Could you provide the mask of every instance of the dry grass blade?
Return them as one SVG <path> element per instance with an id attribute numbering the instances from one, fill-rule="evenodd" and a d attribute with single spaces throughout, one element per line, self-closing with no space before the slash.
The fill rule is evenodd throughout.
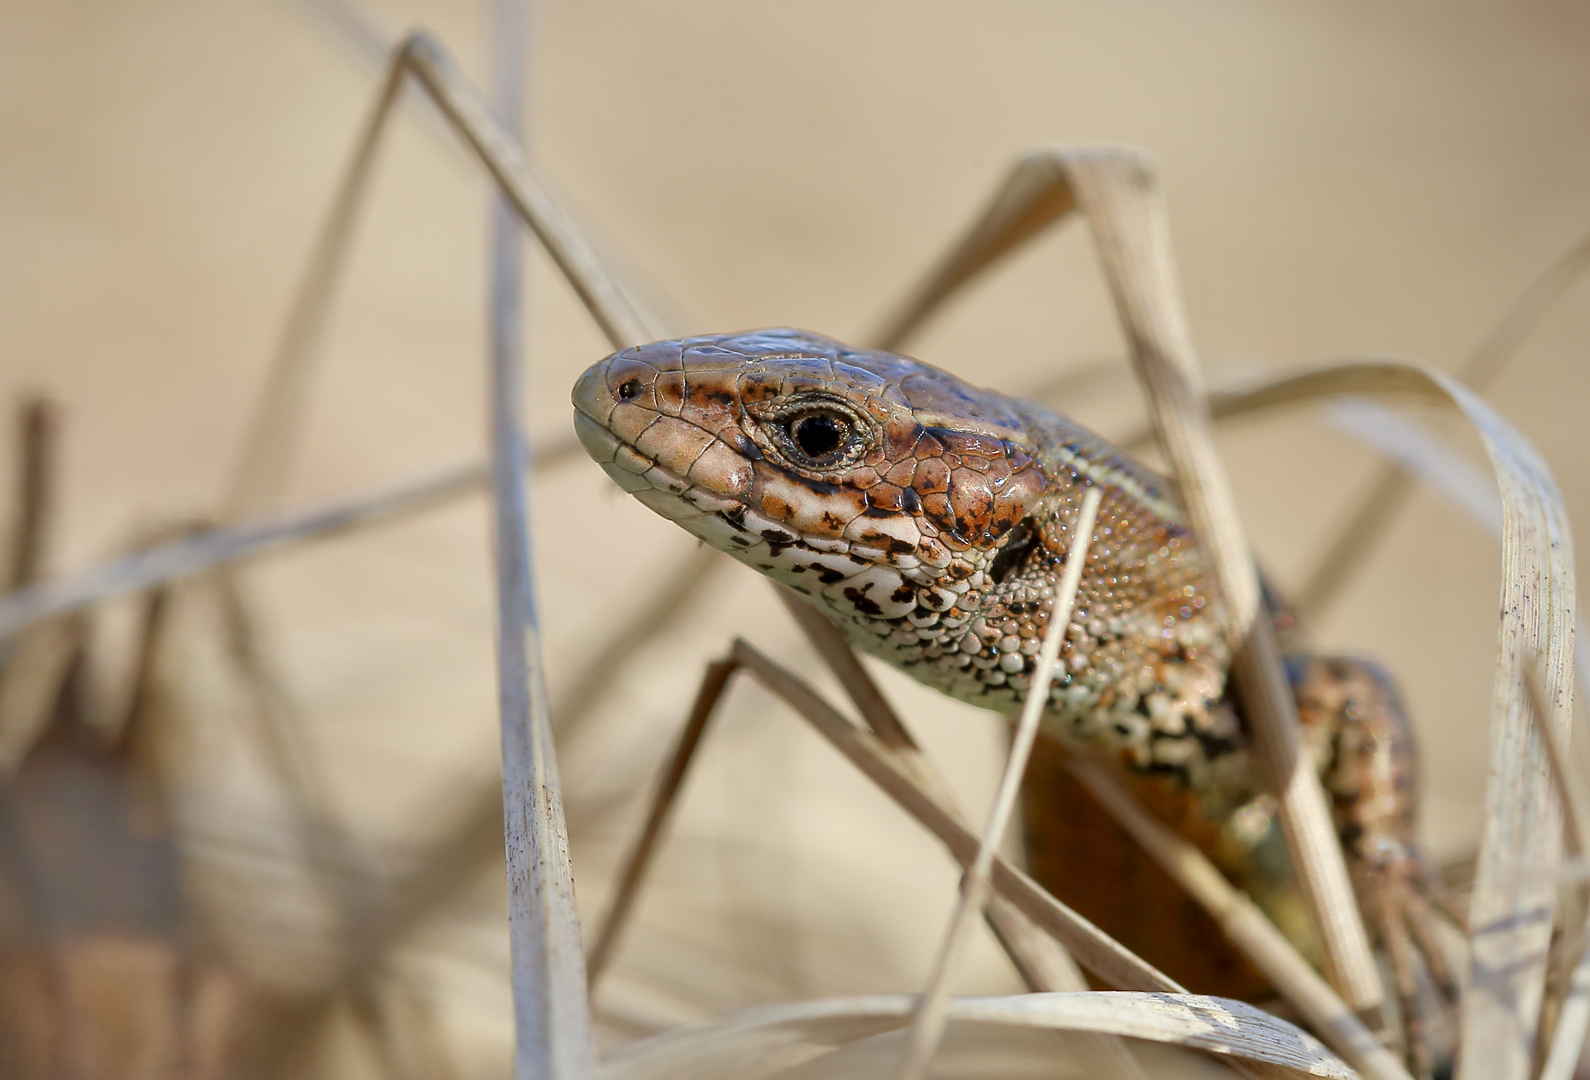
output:
<path id="1" fill-rule="evenodd" d="M 223 501 L 222 518 L 227 521 L 264 503 L 279 489 L 302 414 L 314 357 L 349 248 L 356 217 L 365 200 L 377 151 L 407 75 L 415 73 L 442 111 L 484 161 L 575 288 L 604 332 L 617 344 L 631 344 L 651 337 L 648 317 L 630 298 L 627 290 L 612 279 L 584 236 L 523 162 L 516 142 L 505 134 L 438 45 L 419 32 L 395 49 L 381 86 L 297 290 L 258 405 L 251 419 L 242 452 Z"/>
<path id="2" fill-rule="evenodd" d="M 1008 1029 L 1027 1028 L 1105 1033 L 1183 1046 L 1244 1066 L 1248 1074 L 1268 1078 L 1313 1077 L 1352 1080 L 1354 1074 L 1315 1040 L 1283 1021 L 1241 1002 L 1193 995 L 1118 992 L 1038 994 L 1018 997 L 953 999 L 948 1010 L 949 1021 Z M 906 995 L 815 1001 L 745 1010 L 711 1019 L 629 1046 L 603 1064 L 601 1080 L 760 1080 L 822 1057 L 843 1046 L 905 1027 L 911 1017 L 916 999 Z"/>
<path id="3" fill-rule="evenodd" d="M 1326 421 L 1385 455 L 1390 461 L 1449 500 L 1500 543 L 1503 536 L 1504 509 L 1494 481 L 1470 465 L 1468 461 L 1422 427 L 1389 408 L 1364 399 L 1342 399 L 1325 409 Z M 1576 613 L 1574 652 L 1577 684 L 1590 686 L 1590 636 L 1585 633 L 1581 615 Z M 1234 416 L 1247 401 L 1240 391 L 1228 401 Z"/>
<path id="4" fill-rule="evenodd" d="M 657 785 L 645 826 L 619 871 L 619 884 L 591 951 L 591 970 L 598 973 L 608 965 L 707 723 L 736 671 L 746 667 L 763 685 L 786 702 L 906 810 L 939 836 L 965 866 L 977 851 L 975 838 L 959 819 L 913 744 L 895 748 L 858 729 L 825 703 L 803 680 L 777 665 L 744 641 L 737 641 L 728 658 L 709 667 L 676 748 Z M 1044 933 L 1075 946 L 1086 963 L 1113 985 L 1180 991 L 1180 987 L 1091 926 L 1000 860 L 995 863 L 997 902 L 1009 917 L 996 926 L 996 934 L 1012 934 L 1011 957 L 1034 985 L 1080 985 L 1067 956 L 1031 947 L 1030 935 Z"/>
<path id="5" fill-rule="evenodd" d="M 619 284 L 611 279 L 581 234 L 521 162 L 515 143 L 500 129 L 439 48 L 417 34 L 396 55 L 312 263 L 292 318 L 229 503 L 229 510 L 264 498 L 279 480 L 307 381 L 308 359 L 329 305 L 330 291 L 347 246 L 352 221 L 368 181 L 373 153 L 405 75 L 413 72 L 505 187 L 515 210 L 525 215 L 614 343 L 654 336 Z M 64 595 L 58 590 L 31 600 L 67 605 L 91 602 L 94 596 L 169 579 L 202 564 L 224 561 L 227 551 L 161 551 L 176 564 L 160 565 L 160 559 L 139 561 L 113 582 L 93 581 L 87 595 Z M 550 822 L 559 815 L 554 799 L 545 799 L 552 773 L 544 771 L 525 808 L 528 826 Z M 516 432 L 511 440 L 496 439 L 496 474 L 500 478 L 519 469 L 522 443 Z M 527 712 L 545 714 L 544 692 L 532 686 Z M 533 604 L 519 602 L 512 618 L 523 630 L 533 612 Z M 563 847 L 560 828 L 552 824 L 547 832 L 554 861 Z M 498 504 L 520 512 L 522 534 L 522 504 L 499 491 Z M 528 637 L 521 648 L 503 648 L 504 657 L 536 651 Z M 549 739 L 532 756 L 549 762 L 551 749 Z M 529 581 L 527 566 L 514 571 L 515 585 Z M 312 530 L 337 527 L 334 520 L 308 523 Z M 514 400 L 499 389 L 496 400 Z M 499 545 L 499 553 L 512 550 L 512 543 Z M 260 537 L 242 537 L 244 547 Z M 288 539 L 278 531 L 270 540 Z M 575 997 L 583 1009 L 583 991 Z"/>
<path id="6" fill-rule="evenodd" d="M 963 866 L 971 864 L 981 843 L 940 798 L 916 779 L 912 762 L 867 731 L 858 728 L 824 701 L 807 683 L 741 639 L 736 641 L 731 655 L 765 687 L 788 704 L 905 811 L 940 839 Z M 995 857 L 990 871 L 993 888 L 1042 929 L 1064 944 L 1080 963 L 1108 984 L 1119 988 L 1184 993 L 1184 988 L 1128 950 L 1059 901 L 1002 858 Z"/>
<path id="7" fill-rule="evenodd" d="M 1211 567 L 1224 595 L 1235 653 L 1234 672 L 1251 717 L 1258 765 L 1280 800 L 1281 818 L 1326 955 L 1328 972 L 1355 1009 L 1378 1016 L 1383 993 L 1318 779 L 1301 748 L 1294 704 L 1268 620 L 1258 619 L 1258 579 L 1209 428 L 1209 416 L 1173 264 L 1164 208 L 1151 163 L 1139 153 L 1114 149 L 1084 151 L 1035 151 L 1018 161 L 974 225 L 912 293 L 880 339 L 889 345 L 903 341 L 969 279 L 1075 208 L 1087 218 L 1132 351 L 1138 375 L 1147 390 L 1155 429 L 1171 463 L 1192 527 L 1211 555 Z"/>
<path id="8" fill-rule="evenodd" d="M 1585 950 L 1585 942 L 1590 939 L 1590 921 L 1580 929 L 1577 961 L 1572 965 L 1571 974 L 1560 1008 L 1550 1047 L 1540 1074 L 1540 1080 L 1575 1080 L 1590 1028 L 1590 951 Z"/>
<path id="9" fill-rule="evenodd" d="M 354 226 L 369 189 L 376 154 L 407 77 L 412 73 L 429 93 L 433 104 L 494 175 L 507 199 L 531 227 L 610 340 L 621 346 L 660 336 L 655 319 L 609 271 L 579 227 L 523 160 L 517 141 L 506 134 L 445 53 L 424 32 L 417 32 L 393 48 L 381 85 L 296 292 L 257 407 L 252 415 L 241 454 L 223 499 L 222 518 L 228 521 L 265 503 L 279 490 L 303 411 L 315 355 L 350 246 Z M 354 38 L 366 42 L 378 34 L 371 19 L 348 15 L 356 10 L 352 5 L 331 5 L 335 24 L 355 26 Z"/>
<path id="10" fill-rule="evenodd" d="M 1582 926 L 1569 928 L 1562 943 L 1563 963 L 1567 976 L 1562 980 L 1564 993 L 1557 1012 L 1555 1029 L 1539 1080 L 1573 1080 L 1590 1028 L 1590 953 L 1585 948 L 1590 939 L 1590 918 Z M 1574 769 L 1564 735 L 1549 723 L 1544 694 L 1531 664 L 1526 666 L 1524 686 L 1535 726 L 1547 750 L 1554 780 L 1566 807 L 1565 836 L 1570 853 L 1582 859 L 1590 850 L 1590 793 L 1579 773 Z"/>
<path id="11" fill-rule="evenodd" d="M 1463 1044 L 1459 1080 L 1527 1077 L 1536 1037 L 1554 902 L 1558 820 L 1542 745 L 1532 738 L 1521 674 L 1530 653 L 1540 658 L 1550 726 L 1566 732 L 1571 724 L 1574 577 L 1572 549 L 1566 511 L 1549 470 L 1528 442 L 1473 393 L 1440 371 L 1407 361 L 1384 359 L 1327 361 L 1255 381 L 1242 397 L 1247 410 L 1346 394 L 1412 396 L 1456 406 L 1479 434 L 1495 473 L 1504 504 L 1500 618 L 1484 827 L 1472 903 L 1474 975 L 1463 1005 Z"/>
<path id="12" fill-rule="evenodd" d="M 1572 854 L 1582 856 L 1590 852 L 1590 794 L 1574 767 L 1564 731 L 1549 722 L 1548 698 L 1534 669 L 1535 659 L 1531 657 L 1523 666 L 1523 685 L 1529 708 L 1529 715 L 1543 743 L 1554 783 L 1567 811 L 1563 821 L 1567 846 Z"/>
<path id="13" fill-rule="evenodd" d="M 963 876 L 957 903 L 943 938 L 920 1003 L 903 1062 L 898 1073 L 901 1080 L 917 1080 L 925 1074 L 943 1031 L 950 969 L 971 925 L 971 914 L 982 911 L 989 894 L 989 874 L 996 849 L 1007 828 L 1016 804 L 1041 717 L 1047 707 L 1055 668 L 1082 575 L 1102 499 L 1101 488 L 1090 487 L 1079 508 L 1061 582 L 1055 592 L 1049 619 L 1004 772 L 977 853 Z"/>
<path id="14" fill-rule="evenodd" d="M 1288 1002 L 1298 1009 L 1325 1041 L 1365 1076 L 1383 1080 L 1408 1080 L 1408 1074 L 1394 1054 L 1385 1048 L 1282 934 L 1245 895 L 1233 887 L 1195 846 L 1152 819 L 1106 769 L 1090 758 L 1075 756 L 1068 763 L 1072 773 L 1184 890 L 1207 909 L 1229 939 L 1261 970 Z"/>
<path id="15" fill-rule="evenodd" d="M 636 307 L 627 291 L 613 276 L 586 237 L 525 162 L 516 142 L 501 129 L 488 109 L 437 42 L 421 31 L 408 36 L 394 61 L 398 68 L 410 70 L 477 155 L 547 252 L 615 349 L 660 337 L 645 312 Z"/>
<path id="16" fill-rule="evenodd" d="M 1384 467 L 1371 482 L 1356 508 L 1343 516 L 1340 529 L 1298 591 L 1294 606 L 1300 618 L 1314 618 L 1338 594 L 1355 569 L 1366 564 L 1368 556 L 1385 534 L 1411 488 L 1407 477 L 1396 468 Z M 1456 373 L 1456 379 L 1474 389 L 1483 391 L 1517 351 L 1523 341 L 1590 264 L 1590 237 L 1582 238 L 1529 286 L 1478 349 Z"/>
<path id="17" fill-rule="evenodd" d="M 811 644 L 837 678 L 869 727 L 911 772 L 916 781 L 954 812 L 956 805 L 948 787 L 921 750 L 835 624 L 787 588 L 777 590 L 781 601 Z M 988 927 L 1026 985 L 1033 992 L 1088 990 L 1087 980 L 1066 948 L 1039 928 L 1003 896 L 994 895 L 983 909 Z M 1142 1069 L 1117 1037 L 1099 1035 L 1079 1038 L 1074 1055 L 1087 1074 L 1117 1080 L 1146 1080 Z"/>
<path id="18" fill-rule="evenodd" d="M 1301 743 L 1296 707 L 1269 621 L 1260 617 L 1260 590 L 1256 569 L 1237 513 L 1234 496 L 1215 447 L 1193 343 L 1180 298 L 1163 202 L 1152 164 L 1139 154 L 1113 150 L 1063 154 L 1069 183 L 1088 220 L 1129 339 L 1138 373 L 1147 390 L 1154 426 L 1172 467 L 1191 526 L 1208 553 L 1224 599 L 1234 653 L 1232 671 L 1241 692 L 1253 736 L 1256 761 L 1278 799 L 1280 815 L 1305 897 L 1320 933 L 1328 975 L 1356 1011 L 1377 1013 L 1383 993 L 1319 779 Z"/>
<path id="19" fill-rule="evenodd" d="M 1072 191 L 1065 182 L 1062 167 L 1051 152 L 1037 151 L 1025 154 L 1008 173 L 999 189 L 990 199 L 979 221 L 972 226 L 867 340 L 871 347 L 898 352 L 943 304 L 969 280 L 1068 214 L 1077 206 Z"/>
<path id="20" fill-rule="evenodd" d="M 1503 508 L 1493 478 L 1433 435 L 1430 431 L 1392 407 L 1363 398 L 1342 398 L 1328 404 L 1321 411 L 1323 421 L 1376 451 L 1401 472 L 1416 478 L 1451 502 L 1499 540 L 1502 532 Z"/>
<path id="21" fill-rule="evenodd" d="M 1343 396 L 1325 410 L 1325 420 L 1393 461 L 1400 472 L 1421 480 L 1501 542 L 1504 532 L 1504 509 L 1493 477 L 1484 477 L 1448 446 L 1403 415 L 1365 398 Z M 1247 376 L 1210 389 L 1211 418 L 1219 422 L 1294 404 L 1298 399 L 1286 385 L 1290 376 L 1267 375 L 1257 381 Z M 1574 652 L 1577 682 L 1590 684 L 1590 643 L 1581 623 L 1576 623 Z M 1145 429 L 1120 443 L 1128 449 L 1140 449 L 1152 442 L 1152 434 Z M 1329 359 L 1329 363 L 1382 362 L 1380 357 Z"/>
<path id="22" fill-rule="evenodd" d="M 65 619 L 34 627 L 32 633 L 17 640 L 0 632 L 0 775 L 14 770 L 48 720 L 66 673 L 81 649 L 86 627 L 78 620 Z M 19 409 L 16 499 L 7 546 L 6 594 L 0 597 L 0 607 L 15 601 L 18 590 L 24 590 L 39 574 L 51 524 L 57 433 L 54 408 L 46 398 L 25 400 Z"/>
<path id="23" fill-rule="evenodd" d="M 1365 400 L 1357 400 L 1346 413 L 1332 412 L 1334 419 L 1347 421 L 1347 429 L 1394 458 L 1401 467 L 1439 490 L 1505 544 L 1508 527 L 1505 508 L 1491 481 L 1478 482 L 1450 451 L 1398 417 Z M 1402 361 L 1373 358 L 1331 361 L 1296 373 L 1269 376 L 1222 389 L 1213 399 L 1216 418 L 1232 417 L 1329 395 L 1330 371 L 1350 371 L 1353 385 L 1390 392 L 1409 388 L 1392 384 L 1401 380 L 1400 370 L 1411 366 Z M 1590 1027 L 1590 961 L 1571 962 L 1581 949 L 1569 941 L 1564 951 L 1573 973 L 1557 982 L 1558 991 L 1565 995 L 1549 1061 L 1555 1077 L 1567 1077 L 1576 1065 L 1583 1032 Z M 1590 666 L 1590 645 L 1575 631 L 1573 645 L 1574 662 L 1581 680 Z M 1517 560 L 1504 545 L 1504 575 L 1517 570 Z M 1382 366 L 1394 376 L 1385 381 L 1373 372 Z M 1346 379 L 1340 383 L 1345 394 L 1350 387 Z M 1590 925 L 1579 938 L 1590 938 Z M 1510 440 L 1522 441 L 1514 432 Z M 1549 750 L 1551 741 L 1541 744 Z"/>
<path id="24" fill-rule="evenodd" d="M 918 784 L 933 794 L 947 809 L 956 809 L 951 789 L 923 753 L 835 624 L 788 589 L 779 589 L 778 594 L 788 612 L 838 680 L 870 729 L 910 772 Z M 985 911 L 989 927 L 1031 991 L 1086 990 L 1086 983 L 1069 954 L 1053 938 L 1042 933 L 1028 918 L 998 895 L 991 900 Z"/>
<path id="25" fill-rule="evenodd" d="M 918 779 L 923 765 L 914 747 L 895 748 L 855 725 L 825 702 L 806 682 L 740 639 L 721 666 L 728 673 L 742 666 L 793 709 L 903 809 L 941 840 L 963 867 L 971 864 L 981 844 L 932 784 Z M 992 883 L 996 894 L 1039 930 L 1058 941 L 1107 984 L 1121 988 L 1185 993 L 1182 987 L 1065 906 L 1002 858 L 992 861 Z M 639 886 L 699 737 L 726 685 L 716 669 L 709 671 L 686 731 L 660 783 L 644 832 L 620 872 L 621 885 L 599 937 L 604 965 Z"/>
<path id="26" fill-rule="evenodd" d="M 516 1036 L 516 1074 L 519 1080 L 578 1080 L 593 1071 L 594 1059 L 584 959 L 551 727 L 530 550 L 528 448 L 518 415 L 526 394 L 523 373 L 523 273 L 518 220 L 509 201 L 494 193 L 491 205 L 490 389 L 491 449 L 497 583 L 497 642 L 511 966 Z M 529 14 L 525 0 L 498 0 L 494 7 L 494 95 L 509 132 L 501 147 L 512 151 L 511 133 L 521 127 Z"/>

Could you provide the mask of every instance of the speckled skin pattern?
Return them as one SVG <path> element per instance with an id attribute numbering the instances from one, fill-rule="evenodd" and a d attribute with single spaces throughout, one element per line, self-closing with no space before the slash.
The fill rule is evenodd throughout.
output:
<path id="1" fill-rule="evenodd" d="M 1038 405 L 975 388 L 944 372 L 889 353 L 851 351 L 832 341 L 789 330 L 644 345 L 620 353 L 587 372 L 575 389 L 576 427 L 588 451 L 618 483 L 657 513 L 804 596 L 838 621 L 855 645 L 958 699 L 1008 713 L 1020 710 L 1084 489 L 1097 484 L 1105 491 L 1097 529 L 1051 695 L 1052 723 L 1087 742 L 1117 747 L 1139 766 L 1181 771 L 1195 791 L 1212 787 L 1211 768 L 1242 751 L 1234 717 L 1219 708 L 1228 656 L 1200 555 L 1156 476 L 1087 431 Z M 831 415 L 850 429 L 830 461 L 814 462 L 789 437 L 790 418 L 815 413 Z"/>
<path id="2" fill-rule="evenodd" d="M 1224 696 L 1229 652 L 1221 631 L 1222 609 L 1202 557 L 1163 480 L 1090 431 L 1040 405 L 974 387 L 930 365 L 889 353 L 855 350 L 809 332 L 769 330 L 655 343 L 624 350 L 587 370 L 574 389 L 575 427 L 587 451 L 615 481 L 654 511 L 803 596 L 834 619 L 856 647 L 961 700 L 1013 715 L 1025 697 L 1084 491 L 1096 485 L 1104 496 L 1045 719 L 1047 734 L 1100 749 L 1118 761 L 1152 810 L 1198 843 L 1284 922 L 1285 856 L 1268 802 L 1259 792 L 1238 714 Z M 1338 797 L 1338 821 L 1350 857 L 1366 844 L 1411 842 L 1411 757 L 1404 749 L 1407 725 L 1375 703 L 1358 709 L 1340 687 L 1354 667 L 1297 671 L 1317 759 Z M 1346 728 L 1369 732 L 1352 745 L 1371 747 L 1368 771 L 1336 753 Z M 1356 799 L 1369 789 L 1377 793 L 1368 811 Z"/>

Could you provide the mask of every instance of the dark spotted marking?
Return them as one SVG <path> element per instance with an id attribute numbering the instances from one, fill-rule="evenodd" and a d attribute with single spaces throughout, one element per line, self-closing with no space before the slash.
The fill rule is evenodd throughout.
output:
<path id="1" fill-rule="evenodd" d="M 855 608 L 865 614 L 873 616 L 881 616 L 882 610 L 878 604 L 867 596 L 860 590 L 854 587 L 847 587 L 842 591 L 845 598 L 850 601 Z"/>

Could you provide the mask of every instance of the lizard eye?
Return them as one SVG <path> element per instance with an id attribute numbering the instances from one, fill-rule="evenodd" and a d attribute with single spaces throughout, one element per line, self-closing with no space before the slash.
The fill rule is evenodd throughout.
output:
<path id="1" fill-rule="evenodd" d="M 831 409 L 815 409 L 794 414 L 785 421 L 785 429 L 791 446 L 807 464 L 820 467 L 837 463 L 844 456 L 855 426 L 849 418 Z"/>

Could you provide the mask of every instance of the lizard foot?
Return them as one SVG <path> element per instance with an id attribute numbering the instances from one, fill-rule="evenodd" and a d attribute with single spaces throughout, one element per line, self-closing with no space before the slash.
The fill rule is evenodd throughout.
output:
<path id="1" fill-rule="evenodd" d="M 1459 989 L 1445 951 L 1437 937 L 1435 923 L 1438 912 L 1464 925 L 1464 917 L 1417 846 L 1380 837 L 1365 837 L 1352 847 L 1350 865 L 1355 888 L 1377 945 L 1383 949 L 1389 961 L 1407 1036 L 1407 1061 L 1416 1076 L 1432 1077 L 1438 1061 L 1450 1056 L 1451 1048 L 1443 1045 L 1455 1031 L 1452 1012 L 1458 1001 Z"/>

